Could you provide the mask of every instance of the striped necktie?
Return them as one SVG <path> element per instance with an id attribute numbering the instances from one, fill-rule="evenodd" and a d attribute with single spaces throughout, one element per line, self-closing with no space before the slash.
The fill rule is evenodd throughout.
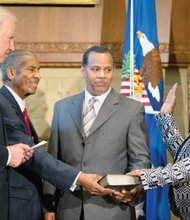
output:
<path id="1" fill-rule="evenodd" d="M 90 132 L 90 129 L 92 126 L 94 122 L 96 117 L 96 113 L 94 107 L 94 103 L 98 100 L 93 97 L 89 100 L 88 107 L 87 111 L 83 118 L 83 125 L 85 137 L 89 137 L 88 136 Z"/>
<path id="2" fill-rule="evenodd" d="M 32 134 L 30 124 L 28 115 L 26 107 L 23 112 L 23 114 L 25 122 L 26 125 L 29 133 L 32 138 Z"/>

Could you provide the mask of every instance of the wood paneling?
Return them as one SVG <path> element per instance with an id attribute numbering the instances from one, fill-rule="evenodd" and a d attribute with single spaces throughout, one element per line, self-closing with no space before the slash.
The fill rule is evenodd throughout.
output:
<path id="1" fill-rule="evenodd" d="M 1 3 L 12 4 L 39 4 L 37 5 L 42 4 L 54 5 L 57 4 L 67 4 L 71 5 L 73 4 L 77 5 L 76 4 L 80 5 L 83 4 L 81 5 L 98 4 L 99 2 L 99 0 L 1 0 Z"/>
<path id="2" fill-rule="evenodd" d="M 17 47 L 27 48 L 33 51 L 37 54 L 42 65 L 49 66 L 79 66 L 81 61 L 82 55 L 85 49 L 90 46 L 96 44 L 103 44 L 109 47 L 112 51 L 118 64 L 121 65 L 123 44 L 125 30 L 126 8 L 127 0 L 100 0 L 99 4 L 95 6 L 67 6 L 63 5 L 55 6 L 41 6 L 5 5 L 8 9 L 15 13 L 18 18 L 17 31 L 15 39 L 17 43 Z M 190 13 L 189 0 L 157 0 L 157 18 L 158 28 L 159 46 L 163 65 L 174 65 L 185 66 L 190 65 L 190 24 Z"/>

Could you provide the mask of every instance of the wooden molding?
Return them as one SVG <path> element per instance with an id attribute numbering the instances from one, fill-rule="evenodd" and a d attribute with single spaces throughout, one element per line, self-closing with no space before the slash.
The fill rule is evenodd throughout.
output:
<path id="1" fill-rule="evenodd" d="M 67 5 L 92 5 L 99 4 L 99 0 L 50 0 L 52 1 L 46 0 L 1 0 L 1 4 L 27 4 L 25 5 L 34 4 L 41 5 L 41 4 L 45 5 L 43 4 L 52 5 L 58 5 L 56 4 L 62 5 L 60 4 Z"/>
<path id="2" fill-rule="evenodd" d="M 122 60 L 123 42 L 16 42 L 16 48 L 22 48 L 30 50 L 36 54 L 42 66 L 46 67 L 79 67 L 81 62 L 84 51 L 89 47 L 95 45 L 100 45 L 107 46 L 112 52 L 117 66 L 121 66 Z M 188 66 L 190 63 L 190 44 L 180 43 L 176 44 L 160 43 L 159 48 L 163 65 L 167 66 L 170 65 Z"/>
<path id="3" fill-rule="evenodd" d="M 159 46 L 159 48 L 162 60 L 162 63 L 168 64 L 179 65 L 183 65 L 188 66 L 190 63 L 190 44 L 188 43 L 174 43 L 176 44 L 170 43 L 171 44 L 165 43 L 160 43 Z"/>

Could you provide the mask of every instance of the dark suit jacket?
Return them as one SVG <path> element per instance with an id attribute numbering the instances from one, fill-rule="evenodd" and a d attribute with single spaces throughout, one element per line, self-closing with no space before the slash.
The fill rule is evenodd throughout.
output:
<path id="1" fill-rule="evenodd" d="M 55 159 L 41 148 L 40 147 L 35 149 L 34 156 L 28 161 L 18 168 L 16 169 L 9 169 L 9 188 L 10 194 L 9 199 L 10 203 L 9 208 L 9 220 L 42 220 L 42 183 L 41 178 L 45 179 L 56 185 L 57 187 L 67 191 L 69 190 L 78 173 L 77 170 Z M 0 90 L 0 106 L 4 113 L 5 124 L 7 132 L 8 144 L 25 143 L 31 146 L 38 143 L 38 137 L 34 128 L 31 123 L 31 128 L 33 136 L 32 139 L 28 133 L 27 128 L 25 124 L 23 115 L 16 101 L 12 95 L 4 85 Z"/>
<path id="2" fill-rule="evenodd" d="M 5 146 L 6 146 L 6 134 L 4 124 L 3 117 L 0 110 L 0 220 L 8 220 L 8 184 L 7 169 L 6 165 L 8 158 L 8 152 Z"/>
<path id="3" fill-rule="evenodd" d="M 51 154 L 67 163 L 88 173 L 95 173 L 100 175 L 111 174 L 121 174 L 134 169 L 149 167 L 150 163 L 149 152 L 147 142 L 147 136 L 144 115 L 144 107 L 139 103 L 133 100 L 120 95 L 112 89 L 103 104 L 99 112 L 91 129 L 91 134 L 85 140 L 82 122 L 82 109 L 84 97 L 84 93 L 79 94 L 59 101 L 55 105 L 51 134 L 49 145 L 49 150 Z M 102 197 L 89 195 L 85 190 L 78 188 L 73 193 L 69 192 L 61 196 L 58 209 L 58 220 L 77 220 L 80 218 L 81 208 L 83 207 L 85 219 L 95 220 L 99 219 L 103 220 L 132 219 L 130 211 L 130 207 L 126 204 L 119 204 L 113 200 L 110 196 L 106 196 Z M 49 189 L 47 183 L 46 189 L 49 194 L 55 195 L 55 199 L 57 199 L 57 190 L 55 194 L 51 186 Z"/>

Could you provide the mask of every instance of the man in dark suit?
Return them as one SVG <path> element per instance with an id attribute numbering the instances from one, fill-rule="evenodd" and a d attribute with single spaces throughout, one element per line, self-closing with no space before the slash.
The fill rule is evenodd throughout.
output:
<path id="1" fill-rule="evenodd" d="M 59 188 L 66 191 L 73 190 L 76 184 L 84 187 L 88 191 L 93 194 L 99 194 L 103 195 L 111 193 L 112 191 L 99 186 L 97 182 L 100 177 L 94 174 L 89 174 L 79 173 L 80 169 L 76 169 L 60 161 L 56 160 L 49 154 L 40 147 L 35 148 L 33 157 L 17 169 L 9 169 L 9 220 L 24 220 L 28 219 L 35 220 L 39 220 L 43 219 L 42 202 L 42 184 L 41 177 L 56 185 Z M 29 146 L 33 146 L 39 142 L 37 134 L 30 120 L 28 122 L 28 127 L 23 114 L 25 107 L 25 103 L 24 99 L 35 93 L 40 80 L 39 69 L 39 63 L 36 57 L 30 51 L 24 50 L 16 50 L 9 53 L 8 57 L 6 58 L 1 67 L 2 73 L 3 86 L 0 90 L 0 107 L 4 115 L 5 124 L 8 138 L 8 144 L 14 144 L 21 141 Z"/>
<path id="2" fill-rule="evenodd" d="M 86 88 L 84 92 L 64 99 L 59 101 L 55 104 L 49 147 L 49 152 L 56 158 L 63 160 L 68 164 L 85 172 L 96 173 L 100 175 L 113 174 L 123 174 L 138 167 L 145 168 L 150 167 L 149 149 L 148 149 L 146 128 L 144 117 L 144 107 L 138 102 L 127 98 L 117 93 L 111 86 L 114 69 L 114 63 L 112 55 L 108 49 L 100 46 L 95 46 L 88 49 L 84 54 L 82 64 L 82 71 L 86 84 Z M 58 194 L 57 190 L 47 183 L 45 183 L 45 193 L 52 196 L 53 202 L 49 206 L 49 211 L 53 211 L 57 212 L 57 219 L 76 220 L 95 220 L 99 219 L 104 220 L 115 220 L 132 219 L 129 202 L 135 200 L 139 193 L 136 188 L 131 191 L 127 191 L 115 192 L 108 196 L 95 196 L 87 194 L 85 190 L 79 188 L 73 192 L 70 192 Z M 55 219 L 55 214 L 48 212 L 46 220 Z M 59 201 L 58 210 L 55 205 L 55 201 Z"/>
<path id="3" fill-rule="evenodd" d="M 0 219 L 5 220 L 9 219 L 8 218 L 8 179 L 7 172 L 8 166 L 12 167 L 16 167 L 18 166 L 30 158 L 32 155 L 33 150 L 30 149 L 29 146 L 22 144 L 18 144 L 10 146 L 7 146 L 6 135 L 6 129 L 5 131 L 3 116 L 1 110 L 0 111 L 0 196 L 1 194 L 0 201 Z M 14 50 L 14 44 L 13 40 L 15 28 L 15 21 L 16 19 L 14 15 L 5 9 L 1 7 L 0 8 L 0 64 L 2 63 L 7 56 L 10 51 Z"/>

